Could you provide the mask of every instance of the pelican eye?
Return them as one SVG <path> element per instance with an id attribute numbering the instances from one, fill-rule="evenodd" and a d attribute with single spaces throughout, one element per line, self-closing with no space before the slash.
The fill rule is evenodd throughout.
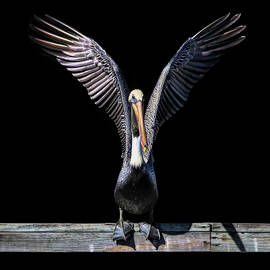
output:
<path id="1" fill-rule="evenodd" d="M 136 103 L 137 100 L 136 99 L 134 95 L 132 95 L 132 98 L 130 100 L 131 103 Z"/>

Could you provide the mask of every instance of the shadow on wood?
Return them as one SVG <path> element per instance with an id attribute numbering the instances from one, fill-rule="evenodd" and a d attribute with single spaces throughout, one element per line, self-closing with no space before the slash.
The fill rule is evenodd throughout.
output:
<path id="1" fill-rule="evenodd" d="M 234 223 L 222 223 L 224 227 L 235 243 L 241 252 L 246 252 L 245 246 L 244 245 L 241 239 L 238 234 L 236 229 L 233 224 Z"/>

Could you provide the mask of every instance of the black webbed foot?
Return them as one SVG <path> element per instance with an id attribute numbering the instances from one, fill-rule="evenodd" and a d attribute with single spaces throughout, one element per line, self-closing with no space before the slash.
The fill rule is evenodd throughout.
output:
<path id="1" fill-rule="evenodd" d="M 127 241 L 130 237 L 134 231 L 134 227 L 133 223 L 128 222 L 124 221 L 122 222 L 117 222 L 114 230 L 113 237 L 113 241 L 118 241 L 122 240 L 123 241 Z"/>
<path id="2" fill-rule="evenodd" d="M 158 228 L 151 224 L 147 223 L 140 223 L 139 225 L 140 229 L 140 233 L 141 231 L 144 235 L 146 240 L 147 239 L 150 240 L 159 241 L 161 237 L 160 236 L 160 232 Z"/>

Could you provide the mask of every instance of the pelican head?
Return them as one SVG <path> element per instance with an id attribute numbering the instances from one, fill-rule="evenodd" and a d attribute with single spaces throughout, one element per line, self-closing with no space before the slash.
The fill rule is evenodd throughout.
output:
<path id="1" fill-rule="evenodd" d="M 143 108 L 144 102 L 143 93 L 140 89 L 135 89 L 130 92 L 128 100 L 131 104 L 131 124 L 132 134 L 133 138 L 137 138 L 140 137 L 140 142 L 142 150 L 145 152 L 147 148 L 147 143 L 145 130 L 143 116 Z"/>

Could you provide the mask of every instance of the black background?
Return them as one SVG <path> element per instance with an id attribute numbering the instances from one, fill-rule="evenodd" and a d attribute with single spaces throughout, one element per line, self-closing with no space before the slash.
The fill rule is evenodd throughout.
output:
<path id="1" fill-rule="evenodd" d="M 162 70 L 183 42 L 206 25 L 229 11 L 242 14 L 239 24 L 247 24 L 246 40 L 227 54 L 194 88 L 186 106 L 161 128 L 154 148 L 156 173 L 160 197 L 155 209 L 155 217 L 158 222 L 199 222 L 205 221 L 228 222 L 270 222 L 268 177 L 269 149 L 266 128 L 268 124 L 266 89 L 267 72 L 263 67 L 267 54 L 264 48 L 263 22 L 259 23 L 262 7 L 247 6 L 247 4 L 217 4 L 172 2 L 149 4 L 137 2 L 122 4 L 93 3 L 87 2 L 55 4 L 14 4 L 13 8 L 7 11 L 2 41 L 1 62 L 3 67 L 1 97 L 2 108 L 1 133 L 1 204 L 0 222 L 115 222 L 118 218 L 118 209 L 114 202 L 113 191 L 121 165 L 120 141 L 112 121 L 90 101 L 86 91 L 63 67 L 42 54 L 40 50 L 28 40 L 28 24 L 34 14 L 41 15 L 47 13 L 67 23 L 98 42 L 112 57 L 122 70 L 130 89 L 139 88 L 149 97 Z"/>

